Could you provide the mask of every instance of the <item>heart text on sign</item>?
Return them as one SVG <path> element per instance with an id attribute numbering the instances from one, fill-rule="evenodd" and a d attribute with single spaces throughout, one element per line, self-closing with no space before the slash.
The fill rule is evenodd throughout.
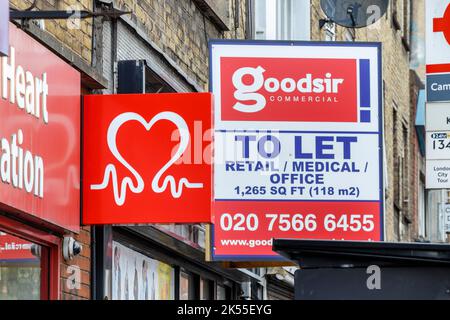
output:
<path id="1" fill-rule="evenodd" d="M 20 110 L 22 110 L 35 119 L 42 117 L 44 124 L 48 124 L 49 118 L 47 107 L 47 98 L 49 91 L 49 87 L 47 81 L 47 73 L 43 73 L 41 78 L 33 75 L 30 71 L 26 71 L 19 63 L 16 67 L 16 56 L 15 49 L 12 45 L 10 48 L 10 57 L 2 57 L 0 65 L 1 83 L 1 96 L 4 100 L 8 100 L 11 105 L 15 105 Z M 1 137 L 0 176 L 3 183 L 12 185 L 14 188 L 21 189 L 40 198 L 44 198 L 44 161 L 42 157 L 34 155 L 29 150 L 25 150 L 22 146 L 24 142 L 24 134 L 22 129 L 18 129 L 16 133 L 12 134 L 10 139 Z"/>

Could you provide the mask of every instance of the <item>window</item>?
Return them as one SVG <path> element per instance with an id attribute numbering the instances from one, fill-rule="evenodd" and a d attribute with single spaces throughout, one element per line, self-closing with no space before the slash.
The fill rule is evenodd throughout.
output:
<path id="1" fill-rule="evenodd" d="M 392 130 L 393 144 L 394 175 L 393 191 L 394 193 L 394 233 L 395 241 L 401 241 L 401 213 L 402 193 L 402 189 L 403 163 L 403 159 L 400 152 L 399 137 L 398 129 L 399 121 L 398 116 L 397 107 L 394 103 L 393 116 L 393 126 Z"/>
<path id="2" fill-rule="evenodd" d="M 425 178 L 423 174 L 419 174 L 418 206 L 418 235 L 420 239 L 426 239 L 427 237 L 426 211 L 426 195 L 425 182 Z"/>
<path id="3" fill-rule="evenodd" d="M 179 295 L 179 300 L 189 300 L 190 296 L 189 298 L 190 280 L 190 276 L 186 272 L 182 271 L 180 273 L 180 282 L 179 286 L 180 290 Z"/>
<path id="4" fill-rule="evenodd" d="M 193 225 L 193 239 L 194 243 L 198 244 L 200 247 L 201 248 L 205 249 L 206 243 L 206 229 L 204 225 Z"/>
<path id="5" fill-rule="evenodd" d="M 446 235 L 443 231 L 442 221 L 443 211 L 442 205 L 448 201 L 448 197 L 447 190 L 429 190 L 425 194 L 427 198 L 426 201 L 427 204 L 426 209 L 426 232 L 427 236 L 426 240 L 433 242 L 442 242 L 446 241 Z"/>
<path id="6" fill-rule="evenodd" d="M 217 287 L 217 300 L 228 300 L 229 294 L 229 289 L 226 287 L 222 285 L 218 284 Z"/>
<path id="7" fill-rule="evenodd" d="M 262 300 L 263 298 L 263 288 L 259 283 L 252 281 L 251 284 L 251 299 L 254 300 Z"/>
<path id="8" fill-rule="evenodd" d="M 399 6 L 399 2 L 400 3 L 404 0 L 392 0 L 391 3 L 392 20 L 393 26 L 395 30 L 400 30 L 402 27 L 400 17 L 403 15 L 399 11 L 403 9 L 403 6 Z"/>
<path id="9" fill-rule="evenodd" d="M 399 156 L 398 126 L 398 122 L 397 107 L 394 103 L 393 115 L 392 134 L 394 168 L 394 181 L 393 185 L 394 191 L 394 201 L 396 206 L 400 208 L 400 201 L 401 197 L 400 193 L 401 187 L 401 172 L 402 168 L 400 154 Z"/>
<path id="10" fill-rule="evenodd" d="M 409 51 L 410 49 L 410 34 L 411 12 L 411 4 L 410 0 L 394 0 L 391 2 L 392 8 L 392 18 L 393 26 L 395 30 L 399 30 L 401 32 L 402 42 L 405 48 Z"/>
<path id="11" fill-rule="evenodd" d="M 355 31 L 354 29 L 347 28 L 345 31 L 345 41 L 354 42 L 356 40 L 356 36 Z"/>
<path id="12" fill-rule="evenodd" d="M 401 235 L 401 230 L 400 215 L 400 211 L 399 211 L 397 206 L 394 205 L 394 240 L 398 242 L 401 240 L 400 233 Z"/>
<path id="13" fill-rule="evenodd" d="M 59 273 L 60 267 L 60 238 L 38 229 L 33 228 L 22 222 L 10 219 L 0 214 L 0 300 L 20 300 L 24 299 L 29 300 L 55 300 L 59 298 L 61 281 Z"/>
<path id="14" fill-rule="evenodd" d="M 151 258 L 117 242 L 113 241 L 112 279 L 112 300 L 174 300 L 175 276 L 175 269 L 167 264 Z"/>
<path id="15" fill-rule="evenodd" d="M 402 33 L 402 39 L 403 43 L 408 50 L 409 50 L 410 42 L 410 33 L 411 13 L 411 4 L 409 0 L 403 0 L 403 7 L 402 18 L 403 22 Z"/>
<path id="16" fill-rule="evenodd" d="M 324 26 L 325 34 L 325 41 L 336 41 L 336 24 L 331 22 L 327 22 Z"/>
<path id="17" fill-rule="evenodd" d="M 409 132 L 407 124 L 403 122 L 402 125 L 402 130 L 403 140 L 401 144 L 402 153 L 402 166 L 403 164 L 402 173 L 401 187 L 402 189 L 402 201 L 401 205 L 403 210 L 403 214 L 406 216 L 408 215 L 409 203 L 410 186 L 409 179 L 409 166 L 408 168 L 409 158 L 408 156 L 409 152 L 409 144 L 408 142 Z"/>
<path id="18" fill-rule="evenodd" d="M 39 300 L 41 297 L 41 289 L 43 282 L 41 281 L 42 275 L 41 247 L 34 243 L 0 231 L 0 300 Z"/>
<path id="19" fill-rule="evenodd" d="M 403 9 L 403 28 L 405 36 L 408 33 L 410 24 L 410 1 L 408 0 L 404 0 L 402 1 Z"/>
<path id="20" fill-rule="evenodd" d="M 160 224 L 158 225 L 153 225 L 157 228 L 167 233 L 181 241 L 182 241 L 194 247 L 205 249 L 205 227 L 202 225 L 175 224 Z"/>
<path id="21" fill-rule="evenodd" d="M 184 269 L 180 269 L 179 278 L 179 300 L 214 300 L 214 281 L 200 276 L 196 273 L 191 272 Z"/>
<path id="22" fill-rule="evenodd" d="M 153 71 L 149 68 L 145 68 L 145 92 L 148 93 L 172 93 L 176 91 L 172 88 Z"/>
<path id="23" fill-rule="evenodd" d="M 310 40 L 310 0 L 254 0 L 254 33 L 254 38 L 262 40 Z"/>
<path id="24" fill-rule="evenodd" d="M 201 278 L 200 279 L 200 299 L 203 300 L 214 300 L 214 282 L 207 279 Z"/>

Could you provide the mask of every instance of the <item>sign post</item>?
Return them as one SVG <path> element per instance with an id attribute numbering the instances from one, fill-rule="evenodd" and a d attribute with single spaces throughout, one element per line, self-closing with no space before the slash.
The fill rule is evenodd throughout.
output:
<path id="1" fill-rule="evenodd" d="M 83 223 L 88 225 L 170 223 L 207 223 L 211 221 L 211 165 L 210 140 L 212 98 L 210 93 L 198 93 L 180 94 L 171 94 L 88 95 L 84 99 L 84 130 L 83 144 L 84 148 L 83 193 Z"/>
<path id="2" fill-rule="evenodd" d="M 446 189 L 450 188 L 450 57 L 450 0 L 429 0 L 426 4 L 426 74 L 427 101 L 426 110 L 426 187 L 429 189 Z"/>
<path id="3" fill-rule="evenodd" d="M 337 44 L 306 42 L 261 42 L 217 41 L 211 43 L 211 90 L 214 94 L 215 117 L 213 230 L 211 235 L 212 259 L 227 261 L 270 261 L 282 259 L 272 251 L 272 238 L 325 239 L 383 241 L 383 143 L 382 132 L 380 43 L 353 43 Z"/>

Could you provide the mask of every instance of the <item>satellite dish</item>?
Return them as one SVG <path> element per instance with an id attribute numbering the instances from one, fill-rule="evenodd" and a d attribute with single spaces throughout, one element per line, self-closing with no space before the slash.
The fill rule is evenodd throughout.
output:
<path id="1" fill-rule="evenodd" d="M 389 0 L 320 0 L 321 6 L 328 19 L 335 23 L 344 27 L 357 28 L 365 27 L 374 23 L 380 19 L 387 11 Z"/>

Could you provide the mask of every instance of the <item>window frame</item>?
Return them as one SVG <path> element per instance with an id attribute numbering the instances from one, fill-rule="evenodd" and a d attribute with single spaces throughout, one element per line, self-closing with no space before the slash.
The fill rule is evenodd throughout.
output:
<path id="1" fill-rule="evenodd" d="M 41 246 L 41 291 L 40 300 L 60 300 L 60 260 L 61 240 L 60 238 L 42 230 L 33 227 L 24 222 L 10 218 L 0 213 L 0 229 L 7 233 L 32 242 Z"/>
<path id="2" fill-rule="evenodd" d="M 304 0 L 275 0 L 249 0 L 253 3 L 249 6 L 252 8 L 251 13 L 252 38 L 259 40 L 280 40 L 295 41 L 300 40 L 307 41 L 311 39 L 311 2 Z M 308 9 L 304 16 L 308 16 L 307 21 L 303 21 L 294 18 L 300 13 L 306 10 L 303 9 Z M 260 12 L 264 18 L 256 19 Z M 296 30 L 304 30 L 304 32 L 295 33 Z M 256 22 L 264 22 L 260 24 Z M 257 1 L 260 1 L 258 6 Z M 304 1 L 304 3 L 299 2 Z"/>

